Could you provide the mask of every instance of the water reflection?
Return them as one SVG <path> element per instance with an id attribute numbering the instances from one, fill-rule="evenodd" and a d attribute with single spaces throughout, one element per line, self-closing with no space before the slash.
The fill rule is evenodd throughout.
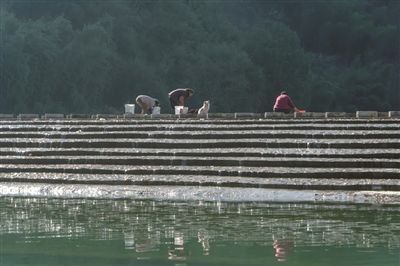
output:
<path id="1" fill-rule="evenodd" d="M 0 209 L 1 225 L 0 229 L 1 245 L 0 254 L 3 265 L 132 265 L 132 260 L 143 263 L 138 265 L 263 265 L 278 263 L 298 263 L 292 265 L 306 265 L 311 261 L 310 252 L 322 257 L 315 259 L 328 265 L 340 265 L 350 261 L 352 265 L 395 265 L 399 265 L 400 237 L 400 206 L 335 205 L 309 204 L 228 203 L 218 202 L 171 202 L 115 200 L 0 198 Z M 67 263 L 61 258 L 67 258 L 75 263 Z"/>
<path id="2" fill-rule="evenodd" d="M 292 248 L 293 244 L 290 240 L 285 240 L 275 239 L 273 242 L 273 247 L 275 252 L 275 256 L 279 262 L 283 262 L 287 260 L 289 256 L 289 253 Z"/>

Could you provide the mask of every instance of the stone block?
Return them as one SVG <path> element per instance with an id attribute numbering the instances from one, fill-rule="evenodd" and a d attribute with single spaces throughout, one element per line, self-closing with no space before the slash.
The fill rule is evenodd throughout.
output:
<path id="1" fill-rule="evenodd" d="M 293 113 L 285 114 L 287 113 L 277 112 L 267 112 L 264 114 L 264 118 L 269 119 L 289 119 L 294 118 L 294 114 Z"/>
<path id="2" fill-rule="evenodd" d="M 251 118 L 249 119 L 262 118 L 263 116 L 263 115 L 259 113 L 253 113 L 241 112 L 237 112 L 239 113 L 234 113 L 234 117 L 237 119 L 242 119 Z"/>
<path id="3" fill-rule="evenodd" d="M 189 114 L 183 114 L 175 115 L 175 117 L 182 118 L 197 118 L 197 114 L 191 113 L 187 113 Z"/>
<path id="4" fill-rule="evenodd" d="M 209 119 L 234 119 L 235 117 L 236 116 L 232 113 L 209 113 L 208 116 Z"/>
<path id="5" fill-rule="evenodd" d="M 14 114 L 0 114 L 0 119 L 14 119 L 15 118 Z"/>
<path id="6" fill-rule="evenodd" d="M 208 114 L 197 114 L 197 118 L 200 119 L 208 119 Z"/>
<path id="7" fill-rule="evenodd" d="M 389 117 L 388 112 L 378 112 L 378 117 L 381 118 L 388 118 Z"/>
<path id="8" fill-rule="evenodd" d="M 18 117 L 18 119 L 39 119 L 39 114 L 19 114 Z"/>
<path id="9" fill-rule="evenodd" d="M 69 114 L 65 117 L 68 119 L 91 119 L 92 117 L 92 115 L 88 114 Z"/>
<path id="10" fill-rule="evenodd" d="M 400 118 L 400 111 L 389 111 L 388 113 L 388 117 L 391 118 Z"/>
<path id="11" fill-rule="evenodd" d="M 56 113 L 45 113 L 42 117 L 42 119 L 64 119 L 65 117 L 65 115 L 64 114 Z"/>
<path id="12" fill-rule="evenodd" d="M 343 112 L 326 112 L 325 114 L 325 118 L 349 118 L 349 113 Z"/>
<path id="13" fill-rule="evenodd" d="M 295 118 L 317 118 L 322 119 L 320 118 L 325 118 L 326 114 L 321 112 L 295 112 L 294 115 Z"/>
<path id="14" fill-rule="evenodd" d="M 175 118 L 175 115 L 169 114 L 152 114 L 149 116 L 153 119 L 168 119 Z"/>
<path id="15" fill-rule="evenodd" d="M 357 111 L 356 113 L 356 117 L 359 118 L 378 118 L 378 112 L 376 111 Z"/>
<path id="16" fill-rule="evenodd" d="M 150 118 L 151 116 L 152 115 L 143 114 L 139 114 L 125 113 L 123 116 L 124 119 L 141 119 Z"/>
<path id="17" fill-rule="evenodd" d="M 95 117 L 95 119 L 99 119 L 103 118 L 104 119 L 116 119 L 120 116 L 116 114 L 96 114 Z"/>

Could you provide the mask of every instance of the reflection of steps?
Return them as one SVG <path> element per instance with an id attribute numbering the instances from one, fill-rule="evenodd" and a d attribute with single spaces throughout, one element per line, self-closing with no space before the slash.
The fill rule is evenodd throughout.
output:
<path id="1" fill-rule="evenodd" d="M 400 190 L 400 120 L 395 118 L 373 119 L 226 119 L 142 119 L 78 120 L 0 120 L 0 182 L 22 182 L 88 184 L 189 185 L 276 188 L 368 190 L 373 189 Z"/>

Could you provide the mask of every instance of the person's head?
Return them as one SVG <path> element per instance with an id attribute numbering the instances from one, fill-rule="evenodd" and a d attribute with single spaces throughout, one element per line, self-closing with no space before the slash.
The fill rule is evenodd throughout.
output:
<path id="1" fill-rule="evenodd" d="M 157 99 L 153 100 L 155 101 L 155 106 L 159 106 L 160 104 L 159 105 L 159 100 Z"/>
<path id="2" fill-rule="evenodd" d="M 186 91 L 189 97 L 193 95 L 194 94 L 194 90 L 189 88 L 187 88 Z"/>
<path id="3" fill-rule="evenodd" d="M 282 95 L 287 95 L 287 92 L 286 91 L 282 91 L 281 94 Z"/>

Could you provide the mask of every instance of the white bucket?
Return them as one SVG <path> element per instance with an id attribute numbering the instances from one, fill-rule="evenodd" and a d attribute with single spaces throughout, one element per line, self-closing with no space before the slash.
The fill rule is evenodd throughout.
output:
<path id="1" fill-rule="evenodd" d="M 152 114 L 156 114 L 154 115 L 160 114 L 160 107 L 159 106 L 155 106 L 154 108 L 153 106 Z"/>
<path id="2" fill-rule="evenodd" d="M 135 104 L 125 104 L 125 113 L 127 113 L 134 114 L 135 112 Z"/>
<path id="3" fill-rule="evenodd" d="M 188 107 L 180 106 L 175 106 L 175 114 L 187 114 L 188 112 Z"/>

